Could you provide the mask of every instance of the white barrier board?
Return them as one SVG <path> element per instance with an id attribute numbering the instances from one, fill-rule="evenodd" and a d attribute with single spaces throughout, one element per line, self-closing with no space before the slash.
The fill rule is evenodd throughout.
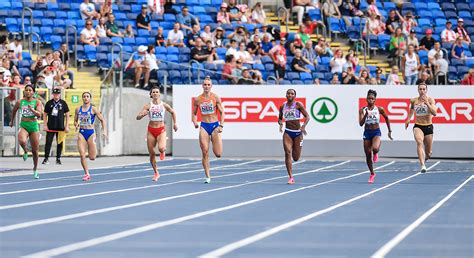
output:
<path id="1" fill-rule="evenodd" d="M 225 111 L 225 127 L 222 135 L 223 139 L 244 140 L 270 140 L 282 138 L 277 121 L 279 106 L 286 100 L 285 96 L 287 88 L 294 88 L 297 93 L 297 99 L 304 104 L 310 115 L 311 120 L 307 127 L 308 134 L 305 140 L 351 140 L 362 139 L 363 129 L 358 123 L 358 112 L 360 108 L 366 105 L 366 95 L 369 88 L 375 89 L 378 93 L 376 105 L 383 107 L 389 115 L 395 140 L 413 140 L 412 130 L 413 122 L 406 131 L 403 124 L 408 115 L 410 98 L 418 97 L 417 86 L 379 86 L 343 85 L 339 86 L 327 85 L 321 86 L 303 85 L 281 86 L 266 86 L 214 85 L 212 91 L 221 97 Z M 427 94 L 435 99 L 437 108 L 437 115 L 433 120 L 436 141 L 474 141 L 474 87 L 462 86 L 430 86 Z M 177 113 L 179 131 L 173 135 L 174 139 L 198 139 L 198 131 L 191 123 L 193 98 L 203 92 L 201 86 L 175 85 L 173 89 L 173 107 Z M 387 129 L 384 121 L 381 121 L 382 139 L 387 139 Z"/>

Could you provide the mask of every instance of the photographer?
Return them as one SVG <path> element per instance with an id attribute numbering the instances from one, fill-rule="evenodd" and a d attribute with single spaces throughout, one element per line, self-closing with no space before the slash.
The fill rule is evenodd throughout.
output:
<path id="1" fill-rule="evenodd" d="M 234 40 L 239 44 L 244 41 L 245 45 L 248 41 L 248 37 L 244 27 L 240 26 L 236 28 L 235 31 L 228 35 L 228 39 Z"/>
<path id="2" fill-rule="evenodd" d="M 352 66 L 347 66 L 346 68 L 347 70 L 342 73 L 342 84 L 349 85 L 353 85 L 357 83 L 358 80 L 359 79 L 355 76 L 354 71 Z"/>

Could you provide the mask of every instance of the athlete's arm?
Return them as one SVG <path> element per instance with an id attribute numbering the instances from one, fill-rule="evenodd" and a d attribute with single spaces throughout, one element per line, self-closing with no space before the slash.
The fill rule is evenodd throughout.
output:
<path id="1" fill-rule="evenodd" d="M 33 110 L 33 111 L 35 114 L 37 118 L 41 118 L 43 115 L 43 106 L 41 102 L 39 101 L 37 101 L 36 104 L 37 104 L 36 106 L 36 110 Z"/>
<path id="2" fill-rule="evenodd" d="M 68 133 L 69 131 L 69 122 L 70 118 L 69 116 L 69 112 L 66 112 L 65 115 L 65 132 Z"/>
<path id="3" fill-rule="evenodd" d="M 196 129 L 197 128 L 199 127 L 199 124 L 197 122 L 197 114 L 199 106 L 198 100 L 197 96 L 194 100 L 193 108 L 192 121 Z"/>
<path id="4" fill-rule="evenodd" d="M 219 128 L 221 132 L 224 126 L 224 120 L 225 122 L 224 113 L 224 108 L 223 108 L 221 100 L 219 96 L 215 95 L 216 99 L 216 106 L 220 116 L 220 121 Z"/>
<path id="5" fill-rule="evenodd" d="M 367 109 L 364 113 L 364 108 L 363 108 L 359 110 L 359 125 L 362 126 L 364 125 L 368 114 L 368 113 Z"/>
<path id="6" fill-rule="evenodd" d="M 107 137 L 106 126 L 106 122 L 101 112 L 95 107 L 93 107 L 93 110 L 92 110 L 97 117 L 101 123 L 101 128 L 102 134 L 106 139 Z"/>
<path id="7" fill-rule="evenodd" d="M 428 106 L 430 113 L 434 116 L 436 116 L 437 108 L 435 104 L 435 100 L 434 99 L 429 97 L 427 102 L 424 103 Z"/>
<path id="8" fill-rule="evenodd" d="M 78 120 L 78 112 L 80 107 L 76 107 L 74 117 L 74 125 L 76 129 L 77 132 L 77 130 L 79 125 Z"/>
<path id="9" fill-rule="evenodd" d="M 301 113 L 303 114 L 304 118 L 304 122 L 302 126 L 301 125 L 301 130 L 305 136 L 307 133 L 305 128 L 308 123 L 309 123 L 310 119 L 309 115 L 305 108 L 300 102 L 296 102 L 296 104 Z"/>
<path id="10" fill-rule="evenodd" d="M 282 127 L 283 129 L 283 105 L 281 105 L 279 109 L 279 115 L 278 119 L 279 129 L 280 132 L 283 132 Z"/>
<path id="11" fill-rule="evenodd" d="M 48 123 L 48 113 L 44 112 L 43 113 L 43 120 L 44 130 L 47 131 L 49 130 L 47 125 Z"/>
<path id="12" fill-rule="evenodd" d="M 140 120 L 147 115 L 148 115 L 149 109 L 149 104 L 145 104 L 143 108 L 138 114 L 136 117 L 136 120 Z"/>
<path id="13" fill-rule="evenodd" d="M 13 127 L 14 121 L 16 117 L 16 114 L 19 108 L 20 104 L 20 100 L 18 101 L 17 101 L 12 111 L 12 114 L 10 122 L 10 127 Z"/>
<path id="14" fill-rule="evenodd" d="M 391 132 L 392 132 L 390 123 L 389 118 L 384 109 L 385 108 L 379 107 L 378 106 L 380 114 L 383 116 L 386 122 L 386 123 L 388 130 L 388 135 L 389 139 L 393 140 L 392 135 L 391 137 Z"/>
<path id="15" fill-rule="evenodd" d="M 410 102 L 410 107 L 408 117 L 405 123 L 405 129 L 407 129 L 410 122 L 412 115 L 413 117 L 414 111 L 415 99 L 411 99 Z"/>
<path id="16" fill-rule="evenodd" d="M 172 115 L 173 127 L 174 131 L 176 132 L 178 129 L 176 117 L 176 113 L 175 112 L 168 104 L 164 103 L 163 104 L 164 106 L 167 111 Z"/>

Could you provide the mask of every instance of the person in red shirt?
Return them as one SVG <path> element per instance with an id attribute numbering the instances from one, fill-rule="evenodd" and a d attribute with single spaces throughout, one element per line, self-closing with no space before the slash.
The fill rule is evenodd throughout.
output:
<path id="1" fill-rule="evenodd" d="M 472 85 L 470 86 L 474 85 L 474 69 L 472 68 L 470 69 L 469 70 L 468 75 L 467 73 L 461 82 L 461 85 Z"/>
<path id="2" fill-rule="evenodd" d="M 286 38 L 281 38 L 280 40 L 280 44 L 272 48 L 269 52 L 270 56 L 272 59 L 274 63 L 274 67 L 277 79 L 280 80 L 284 79 L 286 68 L 287 59 L 285 46 L 286 40 Z"/>

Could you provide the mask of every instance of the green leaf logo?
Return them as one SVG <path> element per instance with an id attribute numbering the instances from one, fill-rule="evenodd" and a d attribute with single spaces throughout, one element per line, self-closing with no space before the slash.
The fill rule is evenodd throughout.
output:
<path id="1" fill-rule="evenodd" d="M 311 110 L 311 114 L 313 118 L 317 121 L 321 123 L 328 123 L 332 121 L 336 118 L 338 111 L 338 109 L 337 105 L 335 101 L 327 97 L 322 97 L 317 99 L 312 103 Z"/>

